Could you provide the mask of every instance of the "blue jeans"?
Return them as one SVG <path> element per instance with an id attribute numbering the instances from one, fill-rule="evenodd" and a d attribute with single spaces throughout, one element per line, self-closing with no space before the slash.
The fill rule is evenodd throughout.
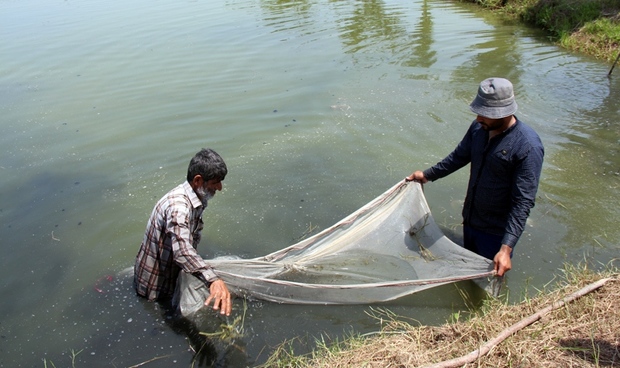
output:
<path id="1" fill-rule="evenodd" d="M 495 256 L 501 248 L 503 236 L 491 234 L 472 228 L 464 224 L 463 230 L 464 240 L 464 247 L 469 250 L 488 259 L 493 260 Z"/>

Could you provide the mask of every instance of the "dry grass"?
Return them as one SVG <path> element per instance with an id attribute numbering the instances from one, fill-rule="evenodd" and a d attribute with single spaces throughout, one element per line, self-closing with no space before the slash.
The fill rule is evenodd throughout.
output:
<path id="1" fill-rule="evenodd" d="M 587 285 L 605 277 L 613 278 L 601 288 L 547 314 L 544 318 L 517 332 L 473 363 L 463 367 L 609 367 L 620 366 L 620 309 L 618 305 L 620 294 L 620 283 L 616 271 L 597 273 L 573 268 L 566 271 L 562 282 L 556 290 L 525 301 L 517 305 L 506 305 L 497 300 L 489 301 L 485 306 L 483 312 L 472 316 L 468 320 L 439 326 L 413 326 L 390 317 L 379 335 L 367 338 L 360 337 L 352 338 L 337 346 L 322 346 L 309 357 L 295 357 L 286 354 L 273 357 L 265 366 L 299 367 L 419 367 L 459 357 L 477 349 L 486 342 L 497 336 L 501 331 Z"/>

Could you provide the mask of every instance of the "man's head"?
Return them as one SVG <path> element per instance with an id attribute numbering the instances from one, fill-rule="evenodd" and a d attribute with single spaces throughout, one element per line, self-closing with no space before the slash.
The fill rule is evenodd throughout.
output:
<path id="1" fill-rule="evenodd" d="M 221 156 L 211 149 L 203 149 L 191 159 L 188 169 L 187 176 L 187 180 L 205 205 L 208 200 L 214 196 L 216 191 L 222 189 L 222 182 L 227 174 L 227 168 L 225 163 Z"/>
<path id="2" fill-rule="evenodd" d="M 512 83 L 506 79 L 502 78 L 488 78 L 480 83 L 477 95 L 470 105 L 471 111 L 480 116 L 491 119 L 500 119 L 511 116 L 517 112 L 517 104 L 515 100 Z"/>

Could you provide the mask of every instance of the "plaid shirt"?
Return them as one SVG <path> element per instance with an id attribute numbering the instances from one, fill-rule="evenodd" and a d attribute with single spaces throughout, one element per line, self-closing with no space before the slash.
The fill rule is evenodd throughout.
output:
<path id="1" fill-rule="evenodd" d="M 202 214 L 204 209 L 202 203 L 193 190 L 189 183 L 185 181 L 162 197 L 154 208 L 147 225 L 146 232 L 136 259 L 134 270 L 134 285 L 138 294 L 151 300 L 170 298 L 173 296 L 178 275 L 181 270 L 195 275 L 207 283 L 214 281 L 217 277 L 211 268 L 202 257 L 197 254 L 196 248 L 201 238 L 201 232 L 203 228 Z"/>
<path id="2" fill-rule="evenodd" d="M 452 153 L 434 166 L 424 171 L 425 177 L 431 181 L 444 177 L 470 163 L 470 178 L 462 214 L 465 224 L 483 232 L 503 236 L 502 243 L 514 247 L 522 233 L 531 209 L 534 205 L 543 162 L 544 150 L 541 140 L 533 129 L 517 119 L 517 123 L 505 131 L 489 140 L 489 134 L 474 120 L 465 136 Z"/>

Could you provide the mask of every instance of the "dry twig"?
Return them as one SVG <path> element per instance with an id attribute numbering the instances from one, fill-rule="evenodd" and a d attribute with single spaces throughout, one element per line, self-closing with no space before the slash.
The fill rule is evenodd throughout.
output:
<path id="1" fill-rule="evenodd" d="M 613 278 L 605 278 L 589 285 L 541 310 L 511 326 L 504 330 L 496 337 L 487 342 L 478 349 L 473 351 L 468 354 L 461 357 L 434 364 L 427 366 L 427 368 L 449 368 L 461 366 L 475 361 L 482 356 L 487 354 L 490 350 L 515 333 L 524 328 L 539 320 L 552 311 L 561 307 L 570 302 L 599 288 Z"/>

